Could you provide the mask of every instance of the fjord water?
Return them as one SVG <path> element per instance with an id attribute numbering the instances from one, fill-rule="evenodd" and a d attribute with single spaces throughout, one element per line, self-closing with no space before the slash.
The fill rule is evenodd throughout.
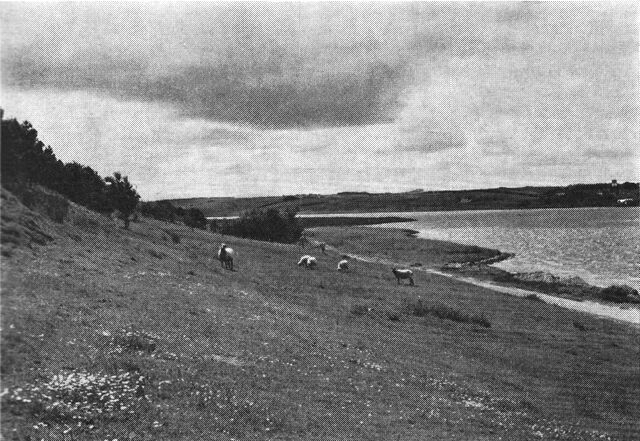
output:
<path id="1" fill-rule="evenodd" d="M 492 248 L 507 252 L 515 253 L 515 257 L 494 265 L 511 272 L 545 271 L 558 275 L 577 275 L 593 285 L 608 286 L 612 284 L 626 284 L 640 290 L 640 209 L 636 207 L 607 207 L 601 208 L 541 209 L 529 210 L 500 210 L 394 213 L 395 215 L 414 218 L 415 222 L 383 225 L 389 227 L 413 229 L 419 231 L 418 237 L 443 240 Z"/>

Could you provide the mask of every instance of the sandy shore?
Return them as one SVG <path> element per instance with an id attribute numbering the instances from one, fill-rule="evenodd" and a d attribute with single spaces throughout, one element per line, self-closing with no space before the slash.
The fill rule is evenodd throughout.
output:
<path id="1" fill-rule="evenodd" d="M 578 301 L 564 298 L 529 290 L 513 287 L 501 286 L 494 283 L 468 277 L 462 277 L 440 271 L 428 269 L 423 270 L 427 272 L 440 275 L 499 292 L 520 297 L 524 297 L 535 295 L 546 303 L 557 305 L 561 307 L 591 314 L 602 317 L 608 318 L 635 325 L 640 327 L 640 311 L 637 307 L 629 306 L 625 307 L 612 305 L 607 305 L 592 301 Z"/>

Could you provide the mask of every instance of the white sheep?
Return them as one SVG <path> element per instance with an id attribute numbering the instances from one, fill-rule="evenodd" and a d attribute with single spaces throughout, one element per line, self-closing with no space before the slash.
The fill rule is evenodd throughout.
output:
<path id="1" fill-rule="evenodd" d="M 348 271 L 349 268 L 349 264 L 348 260 L 344 259 L 338 263 L 337 271 Z"/>
<path id="2" fill-rule="evenodd" d="M 218 252 L 218 258 L 221 262 L 221 266 L 227 269 L 233 270 L 233 263 L 235 255 L 234 250 L 223 243 L 220 248 Z"/>
<path id="3" fill-rule="evenodd" d="M 401 269 L 393 268 L 392 271 L 395 276 L 397 279 L 398 284 L 400 284 L 400 280 L 403 279 L 409 279 L 410 285 L 414 285 L 413 274 L 414 273 L 410 270 L 406 269 Z"/>
<path id="4" fill-rule="evenodd" d="M 303 264 L 306 268 L 311 269 L 315 268 L 317 265 L 317 259 L 314 257 L 309 255 L 305 255 L 303 256 L 302 256 L 298 263 L 298 266 L 303 266 Z"/>

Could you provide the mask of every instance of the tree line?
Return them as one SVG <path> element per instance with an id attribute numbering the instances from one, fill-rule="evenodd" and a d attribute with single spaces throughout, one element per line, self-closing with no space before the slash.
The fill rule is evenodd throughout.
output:
<path id="1" fill-rule="evenodd" d="M 97 172 L 90 167 L 75 162 L 65 163 L 56 158 L 51 146 L 47 146 L 39 139 L 37 130 L 27 121 L 20 123 L 15 119 L 3 120 L 1 124 L 0 177 L 3 186 L 9 190 L 18 191 L 26 186 L 38 184 L 60 193 L 72 201 L 95 211 L 103 213 L 111 213 L 117 210 L 128 228 L 131 216 L 136 208 L 140 196 L 127 177 L 118 172 L 103 179 Z"/>
<path id="2" fill-rule="evenodd" d="M 245 213 L 238 220 L 216 221 L 208 222 L 203 213 L 197 208 L 189 208 L 177 207 L 166 201 L 152 202 L 140 202 L 140 196 L 127 177 L 118 172 L 103 178 L 92 168 L 75 162 L 66 163 L 56 158 L 51 146 L 47 146 L 39 139 L 37 130 L 27 121 L 20 123 L 15 119 L 1 120 L 0 174 L 2 185 L 6 188 L 17 193 L 23 188 L 36 184 L 41 185 L 57 192 L 78 204 L 100 213 L 109 214 L 117 210 L 127 229 L 134 213 L 168 222 L 182 222 L 188 226 L 245 238 L 290 243 L 297 241 L 303 230 L 293 210 L 282 213 L 275 209 L 264 211 L 255 210 Z"/>

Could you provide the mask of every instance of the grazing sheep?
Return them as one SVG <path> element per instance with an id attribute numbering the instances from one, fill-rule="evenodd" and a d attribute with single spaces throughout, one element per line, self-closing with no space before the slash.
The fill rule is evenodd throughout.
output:
<path id="1" fill-rule="evenodd" d="M 234 250 L 223 243 L 220 248 L 218 252 L 218 257 L 221 263 L 221 266 L 227 269 L 233 270 L 233 262 L 235 254 Z"/>
<path id="2" fill-rule="evenodd" d="M 348 260 L 344 259 L 338 263 L 337 271 L 348 271 L 349 268 L 349 264 Z"/>
<path id="3" fill-rule="evenodd" d="M 393 268 L 392 273 L 393 271 L 393 273 L 397 279 L 398 284 L 400 284 L 400 280 L 403 279 L 409 279 L 410 285 L 414 285 L 413 274 L 414 273 L 410 270 L 406 269 L 401 269 Z"/>
<path id="4" fill-rule="evenodd" d="M 308 255 L 304 255 L 306 256 L 302 256 L 298 263 L 298 267 L 303 265 L 308 269 L 312 269 L 316 267 L 317 266 L 317 262 L 316 258 Z"/>

